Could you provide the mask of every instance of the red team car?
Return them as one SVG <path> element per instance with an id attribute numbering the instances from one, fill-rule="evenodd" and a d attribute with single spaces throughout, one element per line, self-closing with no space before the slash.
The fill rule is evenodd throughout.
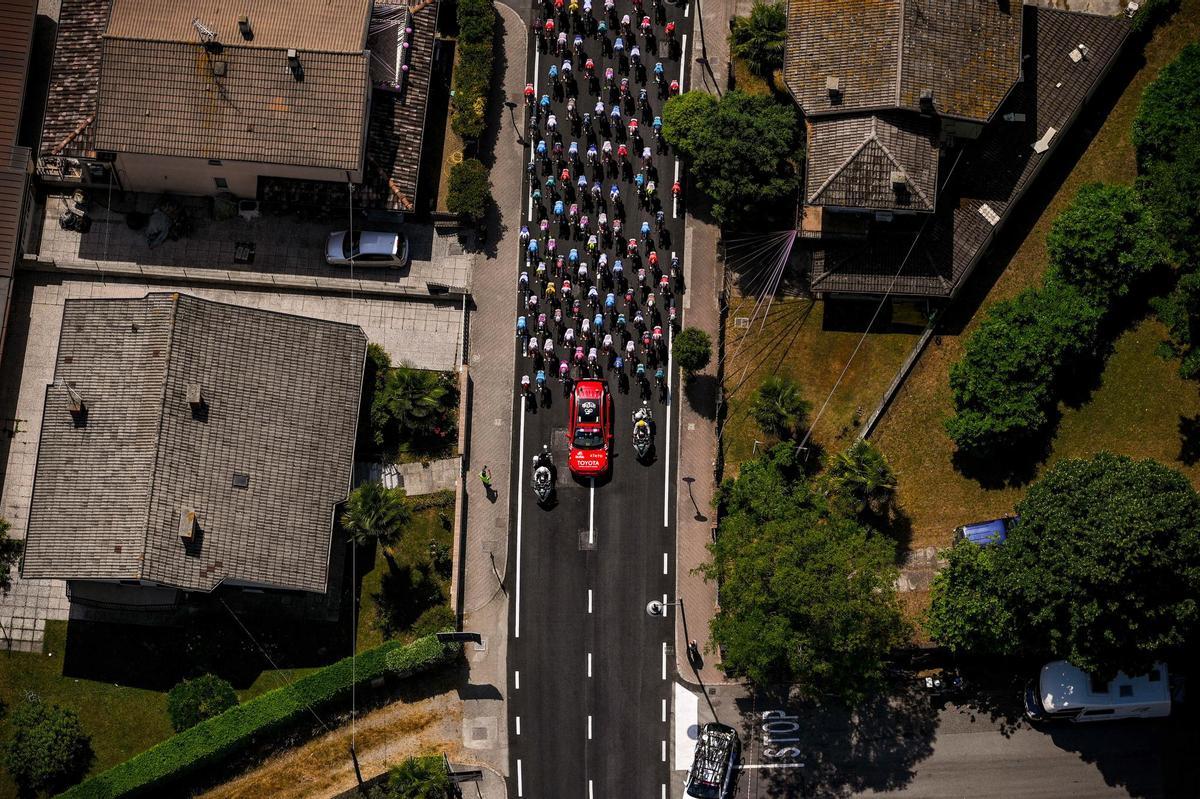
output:
<path id="1" fill-rule="evenodd" d="M 606 474 L 609 468 L 609 451 L 612 438 L 612 399 L 604 382 L 597 380 L 581 380 L 576 383 L 571 396 L 568 438 L 570 443 L 569 468 L 574 475 L 582 477 L 597 477 Z"/>

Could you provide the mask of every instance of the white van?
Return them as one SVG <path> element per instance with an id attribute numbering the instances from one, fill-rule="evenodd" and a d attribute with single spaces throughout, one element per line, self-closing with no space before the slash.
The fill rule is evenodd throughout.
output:
<path id="1" fill-rule="evenodd" d="M 1170 714 L 1171 700 L 1166 665 L 1159 663 L 1147 674 L 1132 678 L 1121 672 L 1110 682 L 1105 683 L 1065 661 L 1054 661 L 1043 666 L 1037 679 L 1027 686 L 1025 694 L 1025 713 L 1033 721 L 1069 720 L 1075 723 L 1119 719 L 1164 717 Z"/>

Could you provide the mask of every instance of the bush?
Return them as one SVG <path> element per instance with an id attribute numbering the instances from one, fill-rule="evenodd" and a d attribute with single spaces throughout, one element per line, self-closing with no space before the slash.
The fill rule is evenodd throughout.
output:
<path id="1" fill-rule="evenodd" d="M 451 119 L 451 126 L 455 133 L 465 140 L 477 140 L 482 136 L 486 123 L 487 104 L 492 80 L 495 12 L 491 3 L 484 0 L 459 0 L 457 10 L 459 62 L 454 71 L 453 85 L 454 91 L 453 103 L 454 113 Z"/>
<path id="2" fill-rule="evenodd" d="M 420 757 L 411 757 L 391 769 L 386 784 L 374 787 L 368 795 L 368 799 L 445 799 L 451 795 L 452 785 L 443 758 L 437 755 L 431 755 Z"/>
<path id="3" fill-rule="evenodd" d="M 1177 144 L 1171 160 L 1154 160 L 1147 165 L 1143 174 L 1138 177 L 1136 186 L 1146 206 L 1153 210 L 1160 231 L 1174 252 L 1175 261 L 1191 271 L 1200 263 L 1200 129 L 1186 135 Z"/>
<path id="4" fill-rule="evenodd" d="M 11 569 L 19 560 L 23 551 L 23 540 L 9 538 L 10 523 L 0 516 L 0 591 L 8 591 L 11 586 Z"/>
<path id="5" fill-rule="evenodd" d="M 781 438 L 791 438 L 807 426 L 811 404 L 801 396 L 799 383 L 787 376 L 774 375 L 766 378 L 754 392 L 750 404 L 749 413 L 764 433 Z"/>
<path id="6" fill-rule="evenodd" d="M 7 745 L 5 764 L 10 774 L 23 793 L 56 792 L 77 781 L 88 771 L 93 755 L 89 737 L 85 734 L 77 714 L 69 709 L 35 700 L 20 705 L 11 717 L 12 736 Z"/>
<path id="7" fill-rule="evenodd" d="M 1092 183 L 1082 187 L 1066 210 L 1055 220 L 1047 237 L 1047 248 L 1053 274 L 1071 284 L 1098 303 L 1107 307 L 1117 298 L 1126 296 L 1139 279 L 1167 265 L 1167 250 L 1152 217 L 1131 187 L 1113 184 Z"/>
<path id="8" fill-rule="evenodd" d="M 221 713 L 238 703 L 237 696 L 232 686 L 225 680 L 213 674 L 206 674 L 192 680 L 184 680 L 171 689 L 167 698 L 167 709 L 174 731 L 180 732 Z"/>
<path id="9" fill-rule="evenodd" d="M 1158 160 L 1172 160 L 1177 143 L 1200 129 L 1200 116 L 1194 112 L 1200 105 L 1200 43 L 1192 43 L 1185 47 L 1177 58 L 1163 69 L 1145 91 L 1133 124 L 1132 137 L 1136 153 L 1139 170 L 1144 171 L 1151 162 Z"/>
<path id="10" fill-rule="evenodd" d="M 692 327 L 683 329 L 674 339 L 673 346 L 673 353 L 676 361 L 686 374 L 691 375 L 705 368 L 711 359 L 712 346 L 710 337 L 705 331 Z"/>
<path id="11" fill-rule="evenodd" d="M 468 158 L 452 166 L 449 173 L 448 192 L 446 202 L 448 210 L 452 213 L 464 215 L 472 219 L 479 219 L 485 214 L 493 201 L 488 170 L 478 159 Z"/>
<path id="12" fill-rule="evenodd" d="M 412 626 L 412 634 L 418 636 L 426 636 L 449 630 L 454 630 L 457 625 L 457 616 L 448 604 L 440 604 L 425 610 Z"/>
<path id="13" fill-rule="evenodd" d="M 1193 272 L 1180 278 L 1173 291 L 1168 296 L 1152 300 L 1152 306 L 1162 323 L 1167 327 L 1170 338 L 1162 343 L 1159 354 L 1167 358 L 1180 358 L 1179 375 L 1185 379 L 1200 379 L 1200 349 L 1196 349 L 1200 341 L 1200 272 Z"/>
<path id="14" fill-rule="evenodd" d="M 453 507 L 455 503 L 455 495 L 453 490 L 445 489 L 428 494 L 406 497 L 406 502 L 411 512 L 415 513 L 432 508 L 444 508 Z"/>
<path id="15" fill-rule="evenodd" d="M 353 686 L 361 686 L 383 676 L 401 679 L 451 661 L 461 651 L 457 644 L 442 644 L 430 636 L 405 645 L 392 641 L 358 655 L 356 666 L 347 658 L 303 677 L 286 686 L 255 697 L 162 742 L 131 759 L 93 777 L 64 793 L 64 799 L 113 799 L 136 792 L 163 795 L 167 788 L 201 768 L 218 764 L 242 752 L 249 746 L 311 717 L 310 707 L 318 711 L 348 697 Z"/>

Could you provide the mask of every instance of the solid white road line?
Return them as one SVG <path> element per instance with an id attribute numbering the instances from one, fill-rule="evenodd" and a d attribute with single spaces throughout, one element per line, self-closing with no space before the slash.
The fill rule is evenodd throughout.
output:
<path id="1" fill-rule="evenodd" d="M 675 158 L 674 182 L 678 182 L 680 173 L 680 162 L 678 158 Z M 678 218 L 678 197 L 673 194 L 673 218 Z M 532 207 L 532 195 L 530 198 L 530 207 Z"/>
<path id="2" fill-rule="evenodd" d="M 514 637 L 519 639 L 520 635 L 521 605 L 520 607 L 521 591 L 522 531 L 523 505 L 523 476 L 524 454 L 525 408 L 521 407 L 521 414 L 518 465 L 518 481 L 517 485 L 518 497 L 516 527 L 517 527 L 516 556 L 515 607 Z M 522 401 L 518 396 L 518 401 Z"/>
<path id="3" fill-rule="evenodd" d="M 778 768 L 782 769 L 791 768 L 801 768 L 805 767 L 806 763 L 773 763 L 769 764 L 754 764 L 750 765 L 744 764 L 740 765 L 740 768 L 745 769 L 774 769 Z"/>
<path id="4" fill-rule="evenodd" d="M 587 656 L 587 675 L 590 679 L 592 676 L 592 653 L 588 651 Z"/>
<path id="5" fill-rule="evenodd" d="M 663 573 L 664 575 L 668 574 L 668 553 L 664 551 L 663 556 Z"/>
<path id="6" fill-rule="evenodd" d="M 667 680 L 667 644 L 664 640 L 662 644 L 662 679 Z"/>
<path id="7" fill-rule="evenodd" d="M 588 588 L 588 595 L 587 610 L 588 614 L 593 614 L 593 590 Z"/>
<path id="8" fill-rule="evenodd" d="M 515 732 L 517 736 L 521 736 L 521 721 L 520 716 L 515 716 Z"/>
<path id="9" fill-rule="evenodd" d="M 514 682 L 515 690 L 520 690 L 520 673 L 518 669 L 514 673 Z"/>
<path id="10" fill-rule="evenodd" d="M 666 429 L 667 433 L 665 467 L 664 474 L 664 490 L 663 523 L 664 528 L 669 526 L 670 467 L 671 461 L 671 422 L 672 400 L 671 394 L 673 371 L 673 355 L 672 350 L 673 328 L 668 325 L 668 358 L 667 381 L 668 395 L 666 404 L 667 408 Z M 672 257 L 676 257 L 672 251 Z"/>
<path id="11" fill-rule="evenodd" d="M 518 797 L 523 797 L 523 778 L 522 761 L 519 757 L 517 760 L 517 793 Z"/>
<path id="12" fill-rule="evenodd" d="M 539 79 L 540 61 L 540 50 L 535 47 L 535 61 L 533 78 L 534 92 L 534 104 L 538 102 L 539 97 L 537 93 L 537 87 Z M 533 204 L 532 192 L 534 187 L 531 184 L 529 192 L 527 218 L 531 223 L 533 220 L 533 213 L 532 202 Z M 531 136 L 528 143 L 530 152 L 530 162 L 532 163 L 535 158 L 535 154 L 534 149 L 535 145 Z"/>
<path id="13" fill-rule="evenodd" d="M 590 478 L 590 484 L 589 493 L 590 497 L 589 504 L 589 521 L 588 538 L 589 544 L 594 543 L 594 519 L 595 497 L 595 478 Z"/>
<path id="14" fill-rule="evenodd" d="M 684 90 L 685 78 L 685 67 L 688 62 L 687 54 L 688 52 L 687 45 L 688 39 L 688 35 L 684 34 L 682 38 L 682 44 L 680 64 L 680 74 L 679 79 L 680 93 L 682 94 Z"/>

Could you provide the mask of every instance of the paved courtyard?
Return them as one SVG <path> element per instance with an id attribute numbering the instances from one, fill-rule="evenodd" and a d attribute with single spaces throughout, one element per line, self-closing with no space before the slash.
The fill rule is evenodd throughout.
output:
<path id="1" fill-rule="evenodd" d="M 122 279 L 105 281 L 35 272 L 21 272 L 14 292 L 7 340 L 0 366 L 0 490 L 0 515 L 12 522 L 11 536 L 24 539 L 36 460 L 45 386 L 52 381 L 64 301 L 72 297 L 139 297 L 150 291 L 179 291 L 214 300 L 356 324 L 363 328 L 370 342 L 381 344 L 395 363 L 408 363 L 421 368 L 453 371 L 459 363 L 463 324 L 461 303 L 388 299 L 372 297 L 321 296 L 295 292 L 241 291 L 204 286 L 150 284 Z M 39 650 L 46 619 L 66 619 L 69 609 L 63 581 L 28 581 L 15 577 L 12 589 L 0 599 L 0 619 L 14 649 Z M 9 644 L 0 632 L 0 647 Z"/>

